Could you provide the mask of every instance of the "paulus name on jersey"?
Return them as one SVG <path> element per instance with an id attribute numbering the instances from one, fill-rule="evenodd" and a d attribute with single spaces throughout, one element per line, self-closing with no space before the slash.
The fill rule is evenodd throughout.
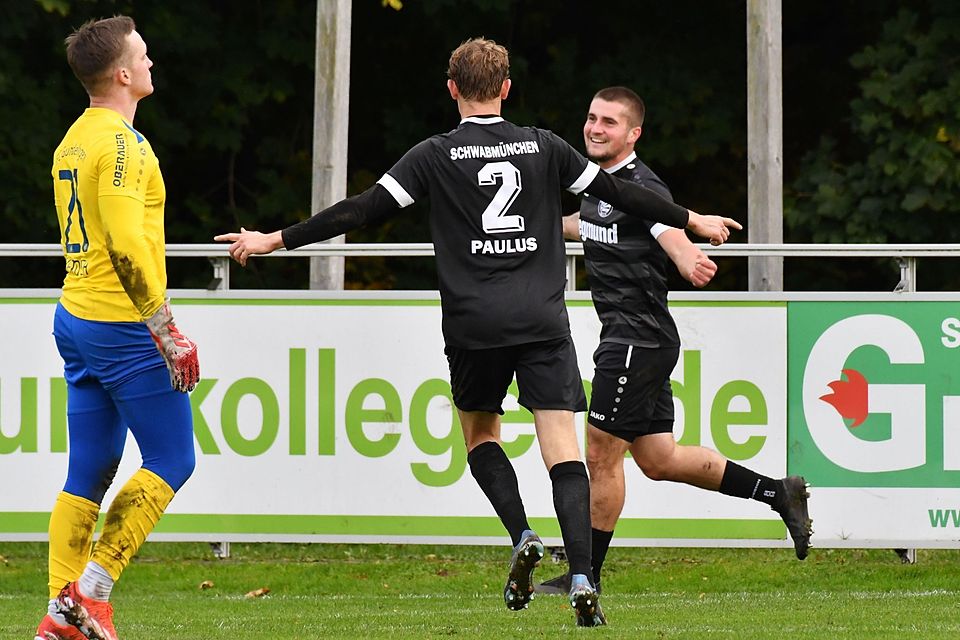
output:
<path id="1" fill-rule="evenodd" d="M 480 253 L 489 255 L 496 254 L 505 254 L 520 253 L 528 251 L 532 252 L 537 250 L 538 246 L 536 237 L 524 237 L 520 238 L 497 240 L 471 240 L 471 253 L 474 254 Z"/>

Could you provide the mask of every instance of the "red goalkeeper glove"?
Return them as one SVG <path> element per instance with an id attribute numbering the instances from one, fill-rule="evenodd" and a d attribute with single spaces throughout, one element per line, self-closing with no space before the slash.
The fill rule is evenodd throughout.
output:
<path id="1" fill-rule="evenodd" d="M 200 378 L 199 362 L 196 344 L 180 333 L 173 321 L 169 300 L 165 300 L 164 304 L 149 318 L 145 322 L 158 349 L 164 360 L 169 372 L 172 386 L 175 390 L 182 392 L 189 392 L 195 387 Z"/>

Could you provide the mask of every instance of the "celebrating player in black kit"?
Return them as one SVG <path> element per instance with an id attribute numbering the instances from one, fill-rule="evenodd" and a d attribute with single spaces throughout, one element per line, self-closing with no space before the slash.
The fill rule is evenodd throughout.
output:
<path id="1" fill-rule="evenodd" d="M 591 486 L 593 583 L 599 585 L 602 565 L 625 501 L 624 457 L 627 450 L 648 478 L 681 482 L 735 496 L 763 501 L 779 513 L 787 525 L 799 559 L 806 558 L 810 534 L 805 481 L 797 476 L 774 480 L 729 461 L 715 451 L 698 446 L 678 446 L 673 435 L 674 410 L 670 376 L 678 360 L 680 343 L 678 331 L 667 305 L 667 256 L 673 260 L 683 276 L 698 288 L 707 285 L 718 267 L 679 230 L 624 214 L 592 192 L 582 199 L 579 213 L 564 218 L 564 234 L 570 239 L 582 240 L 592 298 L 602 325 L 600 343 L 593 357 L 596 365 L 589 410 L 587 456 Z M 592 100 L 584 127 L 584 140 L 588 156 L 610 174 L 641 184 L 672 200 L 668 187 L 637 157 L 633 147 L 640 136 L 646 106 L 630 88 L 612 87 L 599 91 Z M 566 591 L 569 577 L 563 575 L 537 587 L 544 592 Z"/>
<path id="2" fill-rule="evenodd" d="M 435 249 L 442 305 L 442 327 L 453 395 L 463 430 L 471 471 L 512 538 L 514 550 L 504 596 L 509 609 L 524 609 L 533 595 L 532 571 L 543 555 L 543 543 L 529 527 L 514 470 L 500 444 L 502 401 L 515 374 L 519 386 L 519 403 L 533 412 L 541 454 L 552 480 L 554 504 L 573 575 L 569 595 L 580 626 L 605 624 L 590 578 L 589 480 L 581 458 L 574 425 L 574 412 L 587 409 L 564 301 L 565 275 L 560 189 L 579 194 L 586 189 L 623 210 L 669 225 L 687 228 L 719 245 L 738 224 L 729 218 L 702 216 L 665 200 L 645 188 L 609 176 L 550 131 L 516 126 L 500 118 L 501 104 L 511 86 L 507 49 L 487 39 L 467 40 L 450 55 L 447 85 L 463 119 L 455 130 L 429 138 L 412 148 L 371 189 L 335 204 L 307 220 L 270 234 L 247 231 L 216 236 L 215 240 L 231 242 L 229 253 L 242 265 L 252 255 L 297 247 L 336 236 L 394 213 L 420 199 L 430 196 L 430 226 Z"/>

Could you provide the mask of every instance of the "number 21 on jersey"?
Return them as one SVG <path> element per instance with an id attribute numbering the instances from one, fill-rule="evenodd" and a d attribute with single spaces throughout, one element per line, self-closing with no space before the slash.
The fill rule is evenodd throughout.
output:
<path id="1" fill-rule="evenodd" d="M 78 186 L 77 169 L 63 169 L 59 171 L 58 176 L 60 180 L 70 182 L 71 194 L 67 209 L 67 218 L 64 230 L 64 241 L 66 253 L 78 253 L 85 252 L 89 249 L 89 244 L 84 221 L 82 207 L 78 197 Z M 73 222 L 73 213 L 76 212 L 82 240 L 82 244 L 78 243 L 69 243 L 70 235 Z"/>

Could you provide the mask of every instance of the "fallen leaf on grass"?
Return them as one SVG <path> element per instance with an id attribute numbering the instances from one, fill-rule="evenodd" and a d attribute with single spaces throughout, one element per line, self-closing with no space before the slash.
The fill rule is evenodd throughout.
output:
<path id="1" fill-rule="evenodd" d="M 251 591 L 245 594 L 245 598 L 257 598 L 262 597 L 266 595 L 270 592 L 270 588 L 263 587 L 258 589 Z"/>
<path id="2" fill-rule="evenodd" d="M 206 580 L 201 583 L 200 582 L 199 589 L 202 590 L 206 590 L 214 587 L 214 583 L 210 580 Z"/>

